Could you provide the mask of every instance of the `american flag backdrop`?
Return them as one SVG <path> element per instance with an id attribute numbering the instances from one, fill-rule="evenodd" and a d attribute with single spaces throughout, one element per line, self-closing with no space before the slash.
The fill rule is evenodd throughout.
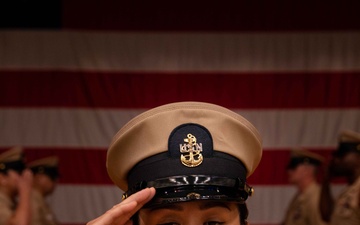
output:
<path id="1" fill-rule="evenodd" d="M 120 201 L 122 192 L 111 183 L 105 168 L 106 150 L 116 132 L 130 119 L 149 108 L 176 101 L 203 101 L 218 104 L 236 111 L 255 125 L 263 139 L 264 150 L 262 160 L 256 172 L 250 177 L 249 182 L 255 189 L 255 195 L 247 201 L 250 212 L 250 224 L 257 225 L 279 224 L 283 218 L 286 208 L 296 189 L 288 183 L 285 169 L 291 148 L 301 147 L 318 152 L 328 158 L 336 145 L 338 131 L 345 129 L 360 131 L 360 1 L 243 1 L 142 1 L 86 0 L 23 1 L 15 0 L 0 2 L 0 152 L 17 145 L 23 146 L 28 160 L 55 154 L 60 157 L 60 179 L 56 191 L 48 199 L 62 225 L 74 225 L 83 224 L 101 214 Z M 343 187 L 342 182 L 333 184 L 335 193 Z"/>

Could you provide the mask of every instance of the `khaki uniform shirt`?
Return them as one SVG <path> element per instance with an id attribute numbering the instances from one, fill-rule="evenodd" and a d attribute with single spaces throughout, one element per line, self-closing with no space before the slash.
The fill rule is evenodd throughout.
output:
<path id="1" fill-rule="evenodd" d="M 360 183 L 360 176 L 356 181 L 355 183 L 350 186 L 340 195 L 336 201 L 334 208 L 334 211 L 331 218 L 331 225 L 360 225 L 360 210 L 359 205 Z"/>
<path id="2" fill-rule="evenodd" d="M 13 213 L 14 206 L 15 206 L 13 201 L 8 196 L 1 192 L 0 193 L 0 225 L 6 225 L 9 221 Z"/>
<path id="3" fill-rule="evenodd" d="M 38 191 L 37 190 L 33 190 L 32 195 L 32 202 L 31 200 L 32 208 L 32 225 L 57 225 L 58 223 L 55 218 L 54 214 L 45 200 L 45 199 L 42 194 Z"/>
<path id="4" fill-rule="evenodd" d="M 302 193 L 298 193 L 294 198 L 290 204 L 287 212 L 285 218 L 284 225 L 323 225 L 328 224 L 321 220 L 321 215 L 319 209 L 320 192 L 321 190 L 320 186 L 315 183 L 306 188 L 306 190 Z"/>

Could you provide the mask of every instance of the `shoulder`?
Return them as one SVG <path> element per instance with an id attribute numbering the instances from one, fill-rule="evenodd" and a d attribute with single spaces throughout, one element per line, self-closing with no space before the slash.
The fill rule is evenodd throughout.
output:
<path id="1" fill-rule="evenodd" d="M 11 209 L 4 204 L 1 204 L 1 201 L 0 204 L 0 224 L 5 224 L 9 221 L 11 217 L 13 212 L 12 211 Z"/>

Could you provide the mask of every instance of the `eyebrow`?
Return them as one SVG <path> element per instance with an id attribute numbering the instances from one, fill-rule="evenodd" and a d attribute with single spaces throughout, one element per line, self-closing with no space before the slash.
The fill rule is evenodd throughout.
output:
<path id="1" fill-rule="evenodd" d="M 201 204 L 200 203 L 199 209 L 201 210 L 205 210 L 216 207 L 221 207 L 226 209 L 230 211 L 231 211 L 230 207 L 225 203 L 221 202 L 205 202 Z M 182 211 L 184 210 L 182 206 L 177 204 L 170 204 L 166 205 L 161 205 L 150 208 L 150 211 L 154 211 L 164 209 L 172 210 L 177 211 Z"/>
<path id="2" fill-rule="evenodd" d="M 179 206 L 181 205 L 173 204 L 169 204 L 167 205 L 161 205 L 150 208 L 150 211 L 154 211 L 159 210 L 166 209 L 178 211 L 183 211 L 183 207 Z"/>
<path id="3" fill-rule="evenodd" d="M 230 207 L 225 203 L 221 202 L 205 202 L 201 204 L 199 208 L 202 210 L 204 210 L 215 207 L 220 207 L 225 208 L 230 211 L 231 211 Z"/>

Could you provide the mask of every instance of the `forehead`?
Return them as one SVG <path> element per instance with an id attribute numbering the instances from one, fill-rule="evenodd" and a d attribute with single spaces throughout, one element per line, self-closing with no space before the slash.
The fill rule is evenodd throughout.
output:
<path id="1" fill-rule="evenodd" d="M 238 210 L 238 204 L 236 203 L 227 202 L 213 201 L 207 201 L 199 200 L 197 201 L 183 202 L 177 203 L 160 205 L 153 207 L 147 208 L 146 210 L 152 212 L 162 210 L 184 211 L 191 210 L 196 210 L 203 211 L 208 210 L 214 208 L 222 208 L 228 211 Z"/>
<path id="2" fill-rule="evenodd" d="M 185 202 L 165 205 L 154 208 L 141 209 L 139 213 L 139 225 L 147 225 L 166 224 L 170 223 L 172 224 L 177 223 L 186 225 L 187 224 L 203 224 L 210 221 L 220 221 L 227 224 L 232 225 L 236 225 L 240 224 L 240 212 L 237 203 L 217 202 L 201 200 L 197 201 Z"/>
<path id="3" fill-rule="evenodd" d="M 50 181 L 51 177 L 51 176 L 47 174 L 43 173 L 35 173 L 33 176 L 39 179 L 49 179 Z"/>
<path id="4" fill-rule="evenodd" d="M 10 169 L 11 170 L 8 170 L 6 174 L 4 173 L 0 173 L 3 174 L 1 175 L 10 179 L 15 179 L 15 178 L 17 179 L 20 175 L 18 171 Z"/>

